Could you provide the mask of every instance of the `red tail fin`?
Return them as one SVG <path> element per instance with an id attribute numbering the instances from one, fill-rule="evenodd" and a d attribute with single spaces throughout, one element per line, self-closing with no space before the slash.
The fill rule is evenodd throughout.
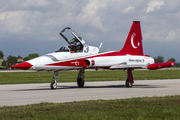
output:
<path id="1" fill-rule="evenodd" d="M 143 51 L 142 40 L 141 29 L 140 25 L 140 21 L 134 21 L 130 30 L 127 38 L 123 48 L 121 48 L 123 49 L 118 52 L 121 52 L 123 54 L 138 55 L 143 55 Z"/>

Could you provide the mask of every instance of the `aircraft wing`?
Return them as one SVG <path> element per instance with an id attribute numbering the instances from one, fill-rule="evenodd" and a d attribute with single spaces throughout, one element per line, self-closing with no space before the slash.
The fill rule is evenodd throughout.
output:
<path id="1" fill-rule="evenodd" d="M 124 63 L 122 64 L 123 63 L 116 65 L 110 67 L 110 69 L 121 69 L 132 68 L 136 69 L 141 68 L 146 68 L 148 66 L 146 65 L 140 65 L 142 64 L 136 65 L 128 65 Z"/>

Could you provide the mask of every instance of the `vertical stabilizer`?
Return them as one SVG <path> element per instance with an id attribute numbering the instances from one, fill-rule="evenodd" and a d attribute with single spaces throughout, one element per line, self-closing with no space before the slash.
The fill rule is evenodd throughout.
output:
<path id="1" fill-rule="evenodd" d="M 140 21 L 133 21 L 133 23 L 130 30 L 125 43 L 123 48 L 119 52 L 123 54 L 138 55 L 143 55 L 143 51 L 142 40 L 141 29 L 140 25 Z"/>

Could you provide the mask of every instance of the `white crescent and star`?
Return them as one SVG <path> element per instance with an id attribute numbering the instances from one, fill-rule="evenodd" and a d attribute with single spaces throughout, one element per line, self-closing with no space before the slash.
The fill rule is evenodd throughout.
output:
<path id="1" fill-rule="evenodd" d="M 134 44 L 134 38 L 136 35 L 134 32 L 131 36 L 131 43 L 132 47 L 136 49 L 140 44 L 138 41 L 138 45 L 136 47 Z"/>

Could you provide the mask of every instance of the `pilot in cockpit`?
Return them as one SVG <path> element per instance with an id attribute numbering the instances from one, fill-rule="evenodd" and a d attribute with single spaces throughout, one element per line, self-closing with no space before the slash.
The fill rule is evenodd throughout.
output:
<path id="1" fill-rule="evenodd" d="M 78 45 L 77 46 L 77 50 L 78 52 L 82 52 L 83 47 L 84 46 L 80 44 Z"/>
<path id="2" fill-rule="evenodd" d="M 67 46 L 69 47 L 71 53 L 80 52 L 82 52 L 83 47 L 84 46 L 80 44 L 76 46 L 72 45 Z"/>
<path id="3" fill-rule="evenodd" d="M 67 46 L 69 47 L 71 53 L 75 53 L 74 48 L 72 45 Z"/>

